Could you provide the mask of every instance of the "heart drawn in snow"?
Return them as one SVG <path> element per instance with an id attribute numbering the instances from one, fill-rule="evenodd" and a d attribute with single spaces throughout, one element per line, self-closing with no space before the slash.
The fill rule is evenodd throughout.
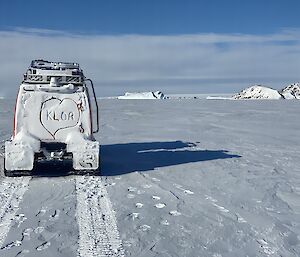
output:
<path id="1" fill-rule="evenodd" d="M 61 100 L 57 98 L 53 97 L 53 98 L 47 100 L 42 103 L 40 115 L 40 120 L 43 127 L 51 134 L 54 139 L 56 133 L 60 130 L 68 128 L 74 127 L 79 123 L 80 113 L 77 107 L 77 103 L 73 100 L 68 98 Z"/>

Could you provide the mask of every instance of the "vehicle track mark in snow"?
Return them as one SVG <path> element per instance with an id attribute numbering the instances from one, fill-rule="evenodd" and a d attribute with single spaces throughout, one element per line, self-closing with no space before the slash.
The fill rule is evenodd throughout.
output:
<path id="1" fill-rule="evenodd" d="M 152 196 L 152 199 L 156 200 L 160 200 L 160 197 L 158 196 L 154 196 L 156 195 Z"/>
<path id="2" fill-rule="evenodd" d="M 185 193 L 189 195 L 193 195 L 195 193 L 193 191 L 189 190 L 184 190 L 184 194 Z"/>
<path id="3" fill-rule="evenodd" d="M 229 210 L 225 208 L 224 207 L 217 204 L 213 203 L 213 207 L 214 205 L 219 211 L 227 213 L 229 212 Z"/>
<path id="4" fill-rule="evenodd" d="M 208 195 L 205 195 L 205 199 L 209 201 L 209 202 L 221 212 L 225 214 L 229 214 L 226 216 L 229 217 L 233 218 L 239 223 L 247 223 L 247 220 L 245 219 L 238 213 L 233 213 L 229 210 L 222 206 L 217 204 L 218 200 L 217 200 L 212 197 Z M 232 215 L 234 214 L 234 216 Z"/>
<path id="5" fill-rule="evenodd" d="M 236 213 L 235 214 L 236 218 L 239 223 L 247 223 L 247 222 L 243 217 L 242 218 L 240 214 Z"/>
<path id="6" fill-rule="evenodd" d="M 117 256 L 119 257 L 124 256 L 124 252 L 121 240 L 120 239 L 115 216 L 107 191 L 102 182 L 100 177 L 90 176 L 80 176 L 76 178 L 77 209 L 76 214 L 79 226 L 79 240 L 78 257 L 86 257 Z"/>
<path id="7" fill-rule="evenodd" d="M 169 221 L 167 220 L 161 220 L 160 224 L 166 226 L 170 225 Z"/>
<path id="8" fill-rule="evenodd" d="M 275 254 L 279 249 L 276 247 L 274 247 L 270 246 L 268 242 L 264 239 L 260 239 L 256 241 L 260 244 L 260 245 L 263 251 L 267 256 L 271 256 Z"/>
<path id="9" fill-rule="evenodd" d="M 141 213 L 132 213 L 128 215 L 132 220 L 138 219 L 140 214 Z"/>
<path id="10" fill-rule="evenodd" d="M 154 177 L 150 178 L 155 182 L 160 182 L 160 179 Z"/>
<path id="11" fill-rule="evenodd" d="M 136 203 L 135 207 L 136 205 L 136 208 L 140 208 L 139 209 L 143 207 L 145 205 L 142 203 Z"/>
<path id="12" fill-rule="evenodd" d="M 5 250 L 10 249 L 16 246 L 19 246 L 23 243 L 21 241 L 17 240 L 15 241 L 14 241 L 2 247 L 1 250 Z"/>
<path id="13" fill-rule="evenodd" d="M 46 210 L 44 209 L 43 209 L 39 210 L 39 212 L 35 215 L 38 216 L 43 216 L 46 212 Z"/>
<path id="14" fill-rule="evenodd" d="M 30 251 L 26 249 L 21 251 L 15 256 L 17 257 L 21 257 L 28 256 L 28 254 Z"/>
<path id="15" fill-rule="evenodd" d="M 54 210 L 54 212 L 51 216 L 50 214 L 50 219 L 58 219 L 58 218 L 60 214 L 60 210 L 56 209 L 58 210 Z"/>
<path id="16" fill-rule="evenodd" d="M 19 207 L 19 203 L 20 203 L 24 194 L 27 190 L 31 177 L 19 177 L 17 178 L 4 178 L 0 185 L 0 246 L 2 246 L 7 235 L 10 229 L 11 221 L 16 218 L 19 219 L 20 223 L 24 221 L 24 217 L 16 217 L 16 213 Z"/>
<path id="17" fill-rule="evenodd" d="M 182 186 L 178 184 L 173 184 L 177 189 L 182 191 L 186 194 L 189 195 L 193 195 L 194 193 L 194 192 L 188 189 L 184 189 L 183 186 Z"/>
<path id="18" fill-rule="evenodd" d="M 26 240 L 27 240 L 27 241 L 31 239 L 31 234 L 33 231 L 33 229 L 31 228 L 27 228 L 25 229 L 24 229 L 22 233 L 22 237 L 21 241 Z"/>
<path id="19" fill-rule="evenodd" d="M 156 208 L 161 209 L 165 207 L 167 205 L 163 203 L 157 203 L 159 204 L 155 204 L 155 206 Z"/>
<path id="20" fill-rule="evenodd" d="M 145 225 L 141 225 L 139 228 L 140 230 L 145 232 L 151 229 L 151 226 L 144 224 Z"/>
<path id="21" fill-rule="evenodd" d="M 220 211 L 226 213 L 230 212 L 229 210 L 224 207 L 217 204 L 218 201 L 210 196 L 207 195 L 205 196 L 207 201 L 208 199 L 212 204 L 212 205 L 218 209 Z"/>
<path id="22" fill-rule="evenodd" d="M 133 194 L 127 194 L 127 198 L 131 199 L 135 198 L 135 195 Z"/>
<path id="23" fill-rule="evenodd" d="M 175 216 L 179 216 L 182 214 L 176 210 L 171 210 L 169 213 L 170 215 Z"/>
<path id="24" fill-rule="evenodd" d="M 130 192 L 136 192 L 138 190 L 134 187 L 128 187 L 127 191 L 128 190 Z"/>
<path id="25" fill-rule="evenodd" d="M 51 242 L 45 242 L 43 243 L 37 247 L 36 248 L 37 251 L 41 251 L 47 249 L 51 244 Z"/>
<path id="26" fill-rule="evenodd" d="M 153 186 L 150 184 L 145 184 L 141 186 L 145 189 L 149 189 Z"/>
<path id="27" fill-rule="evenodd" d="M 16 214 L 14 219 L 15 221 L 18 225 L 16 226 L 20 227 L 21 224 L 27 219 L 24 214 Z"/>

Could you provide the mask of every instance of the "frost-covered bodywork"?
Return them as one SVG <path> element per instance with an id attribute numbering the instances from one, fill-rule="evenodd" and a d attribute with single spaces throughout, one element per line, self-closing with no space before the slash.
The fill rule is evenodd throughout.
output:
<path id="1" fill-rule="evenodd" d="M 71 160 L 74 170 L 97 170 L 99 166 L 99 142 L 95 141 L 93 133 L 98 132 L 98 108 L 92 81 L 85 78 L 82 71 L 77 63 L 58 63 L 39 60 L 34 60 L 24 76 L 24 80 L 20 86 L 16 102 L 13 135 L 11 140 L 5 143 L 5 165 L 6 175 L 12 175 L 17 171 L 30 171 L 34 169 L 34 165 L 36 161 L 58 161 Z M 96 109 L 95 128 L 93 131 L 93 120 L 92 106 Z"/>

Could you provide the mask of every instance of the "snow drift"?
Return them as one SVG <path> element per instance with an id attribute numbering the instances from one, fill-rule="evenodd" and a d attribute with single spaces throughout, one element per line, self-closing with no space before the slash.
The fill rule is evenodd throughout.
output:
<path id="1" fill-rule="evenodd" d="M 119 96 L 118 99 L 165 99 L 165 97 L 163 93 L 159 91 L 154 91 L 156 92 L 133 92 L 135 93 L 126 92 L 124 96 Z"/>
<path id="2" fill-rule="evenodd" d="M 280 92 L 286 100 L 287 99 L 300 99 L 300 83 L 298 82 L 287 86 L 280 91 Z"/>
<path id="3" fill-rule="evenodd" d="M 281 99 L 283 98 L 281 94 L 276 90 L 263 86 L 259 85 L 255 85 L 245 89 L 238 93 L 232 96 L 232 99 Z"/>

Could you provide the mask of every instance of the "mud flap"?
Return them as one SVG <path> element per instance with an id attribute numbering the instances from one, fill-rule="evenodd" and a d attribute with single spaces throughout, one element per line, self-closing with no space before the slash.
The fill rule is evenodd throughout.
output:
<path id="1" fill-rule="evenodd" d="M 21 170 L 27 171 L 32 170 L 34 166 L 34 152 L 32 148 L 28 145 L 17 142 L 11 141 L 6 141 L 5 144 L 5 170 L 8 171 L 15 171 L 13 170 L 23 171 Z"/>
<path id="2" fill-rule="evenodd" d="M 67 150 L 68 152 L 72 152 L 73 156 L 73 169 L 76 170 L 98 170 L 99 166 L 99 142 L 95 141 L 89 141 L 87 140 L 82 143 L 72 144 L 72 143 L 67 146 Z"/>

